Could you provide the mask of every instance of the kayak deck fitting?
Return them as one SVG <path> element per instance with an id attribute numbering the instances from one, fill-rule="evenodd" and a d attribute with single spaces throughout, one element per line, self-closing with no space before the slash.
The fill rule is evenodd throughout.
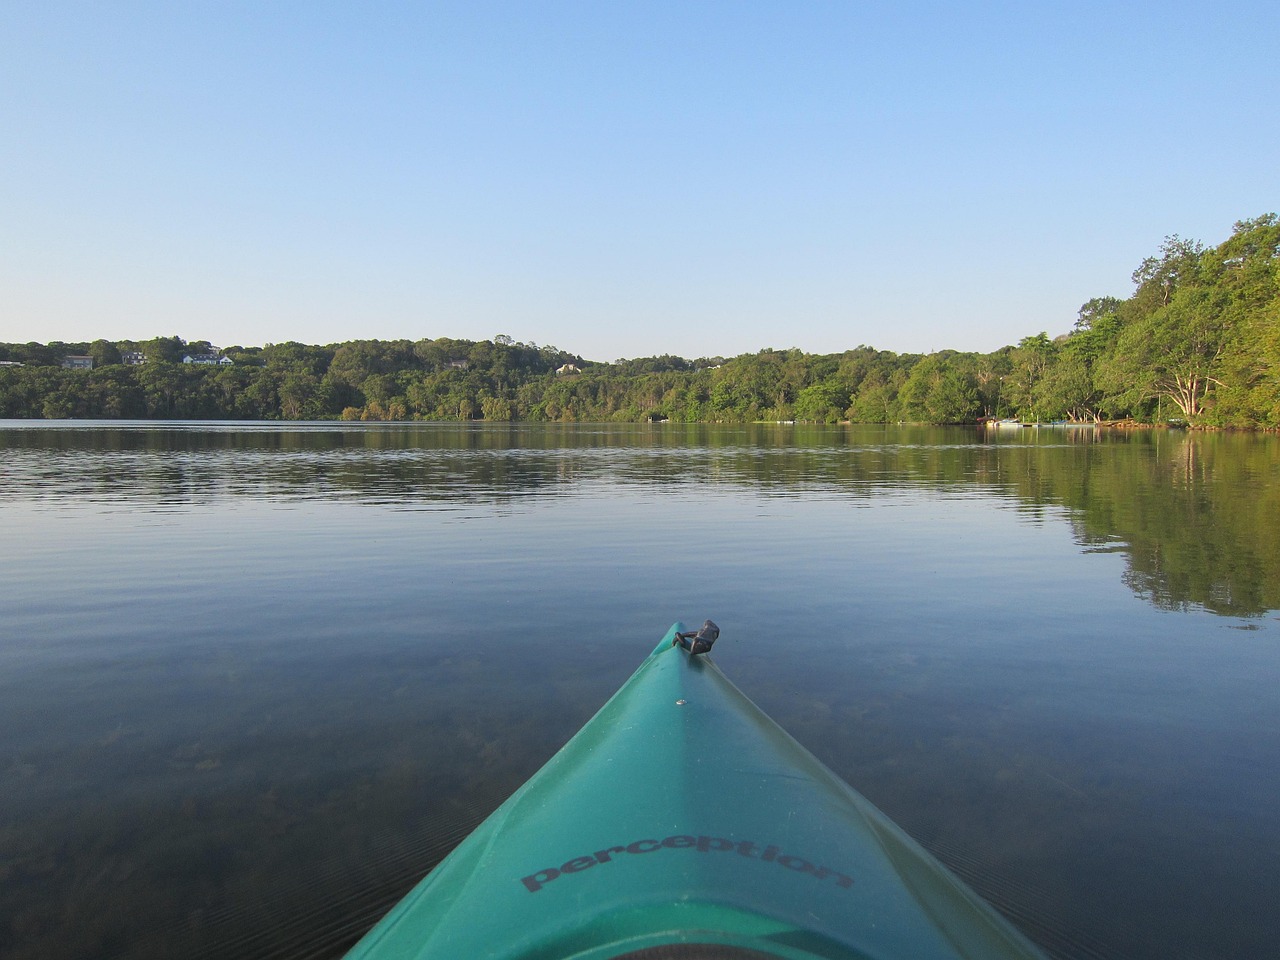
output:
<path id="1" fill-rule="evenodd" d="M 556 755 L 473 832 L 352 949 L 347 960 L 433 960 L 437 958 L 499 958 L 503 960 L 656 960 L 660 959 L 919 960 L 926 958 L 1042 958 L 1037 948 L 872 805 L 838 778 L 743 695 L 705 654 L 719 633 L 709 621 L 695 634 L 677 622 L 629 680 Z"/>

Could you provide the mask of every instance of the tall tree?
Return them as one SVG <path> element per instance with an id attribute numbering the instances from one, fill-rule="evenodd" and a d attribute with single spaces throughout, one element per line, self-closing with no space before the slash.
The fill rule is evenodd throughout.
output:
<path id="1" fill-rule="evenodd" d="M 1074 326 L 1076 330 L 1090 330 L 1100 318 L 1115 315 L 1124 301 L 1112 296 L 1094 297 L 1080 307 Z"/>
<path id="2" fill-rule="evenodd" d="M 1199 241 L 1186 239 L 1175 234 L 1165 238 L 1160 249 L 1160 255 L 1145 258 L 1131 276 L 1138 289 L 1134 296 L 1135 301 L 1148 301 L 1160 306 L 1168 305 L 1177 289 L 1198 279 L 1198 271 L 1204 247 Z"/>
<path id="3" fill-rule="evenodd" d="M 1118 338 L 1114 352 L 1101 366 L 1099 382 L 1121 404 L 1133 408 L 1148 400 L 1170 400 L 1189 423 L 1199 421 L 1208 394 L 1213 386 L 1221 384 L 1222 358 L 1227 339 L 1227 324 L 1221 294 L 1213 289 L 1189 286 L 1177 291 L 1168 304 L 1127 324 Z"/>
<path id="4" fill-rule="evenodd" d="M 1021 417 L 1036 420 L 1046 419 L 1057 414 L 1046 393 L 1045 380 L 1056 358 L 1058 347 L 1044 331 L 1034 336 L 1024 337 L 1010 355 L 1010 371 L 1005 380 L 1004 389 L 1005 398 L 1014 411 Z"/>
<path id="5" fill-rule="evenodd" d="M 144 342 L 140 346 L 141 351 L 148 362 L 181 363 L 186 347 L 186 341 L 179 337 L 172 337 L 157 337 Z"/>
<path id="6" fill-rule="evenodd" d="M 93 358 L 95 367 L 113 365 L 122 363 L 120 350 L 115 344 L 104 339 L 99 339 L 92 342 L 89 347 L 88 354 Z"/>

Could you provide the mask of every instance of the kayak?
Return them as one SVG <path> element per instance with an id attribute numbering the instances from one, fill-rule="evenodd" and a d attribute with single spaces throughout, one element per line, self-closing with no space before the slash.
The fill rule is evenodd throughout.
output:
<path id="1" fill-rule="evenodd" d="M 693 633 L 677 622 L 624 685 L 573 738 L 452 852 L 347 954 L 348 960 L 437 960 L 465 958 L 504 960 L 657 960 L 661 958 L 825 960 L 1044 959 L 1041 953 L 990 906 L 779 727 L 730 682 L 707 654 L 718 632 L 709 621 Z"/>

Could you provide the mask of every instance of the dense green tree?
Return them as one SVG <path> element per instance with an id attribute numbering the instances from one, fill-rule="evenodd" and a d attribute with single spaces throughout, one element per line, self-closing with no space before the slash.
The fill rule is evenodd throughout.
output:
<path id="1" fill-rule="evenodd" d="M 140 351 L 148 363 L 180 363 L 186 351 L 186 342 L 179 337 L 157 337 L 140 343 Z"/>
<path id="2" fill-rule="evenodd" d="M 882 423 L 895 422 L 903 419 L 898 402 L 898 390 L 896 386 L 881 378 L 877 373 L 864 379 L 846 415 L 852 422 L 871 423 Z"/>
<path id="3" fill-rule="evenodd" d="M 419 361 L 415 345 L 406 340 L 389 341 L 371 340 L 360 340 L 341 344 L 334 351 L 327 373 L 336 382 L 359 388 L 365 379 L 372 375 L 393 373 L 401 369 L 419 367 Z"/>
<path id="4" fill-rule="evenodd" d="M 143 392 L 132 369 L 117 364 L 94 370 L 86 386 L 87 417 L 112 419 L 127 418 L 140 418 L 145 416 L 145 402 Z"/>
<path id="5" fill-rule="evenodd" d="M 911 422 L 950 423 L 972 422 L 976 419 L 979 406 L 977 391 L 972 379 L 960 369 L 953 356 L 941 354 L 933 354 L 925 357 L 913 367 L 899 393 L 899 407 L 902 418 Z"/>
<path id="6" fill-rule="evenodd" d="M 320 380 L 307 372 L 296 371 L 284 374 L 278 389 L 280 417 L 287 420 L 298 420 L 311 419 L 323 409 L 316 403 L 320 390 Z"/>
<path id="7" fill-rule="evenodd" d="M 1039 392 L 1044 410 L 1054 417 L 1062 415 L 1071 421 L 1100 420 L 1099 405 L 1100 395 L 1095 385 L 1093 373 L 1086 352 L 1082 349 L 1073 349 L 1074 344 L 1069 340 L 1041 382 Z"/>
<path id="8" fill-rule="evenodd" d="M 1237 223 L 1232 237 L 1203 257 L 1203 273 L 1223 298 L 1222 310 L 1225 329 L 1225 341 L 1220 361 L 1218 382 L 1206 402 L 1206 419 L 1221 424 L 1277 426 L 1276 405 L 1280 390 L 1280 322 L 1276 321 L 1280 311 L 1280 218 L 1272 214 Z"/>
<path id="9" fill-rule="evenodd" d="M 982 416 L 989 418 L 1002 418 L 1008 413 L 1004 397 L 1004 382 L 1013 367 L 1010 358 L 1011 348 L 1004 348 L 991 354 L 981 355 L 975 358 L 972 372 L 973 380 Z"/>
<path id="10" fill-rule="evenodd" d="M 660 356 L 630 359 L 620 359 L 614 362 L 611 372 L 617 375 L 625 377 L 639 376 L 644 374 L 677 371 L 689 371 L 694 369 L 693 362 L 680 357 L 666 354 Z"/>
<path id="11" fill-rule="evenodd" d="M 1205 247 L 1198 241 L 1184 239 L 1176 235 L 1167 236 L 1162 244 L 1159 255 L 1145 258 L 1131 276 L 1137 288 L 1133 300 L 1141 309 L 1148 310 L 1158 306 L 1167 306 L 1178 289 L 1199 279 L 1200 261 Z"/>
<path id="12" fill-rule="evenodd" d="M 1094 311 L 1086 324 L 1079 323 L 1070 335 L 1058 344 L 1056 357 L 1040 384 L 1039 393 L 1046 410 L 1053 411 L 1054 416 L 1061 414 L 1074 421 L 1098 420 L 1105 414 L 1107 405 L 1098 381 L 1098 365 L 1113 349 L 1120 330 L 1120 320 L 1115 312 Z M 1081 316 L 1085 316 L 1091 304 L 1111 301 L 1115 298 L 1098 298 L 1081 308 Z"/>
<path id="13" fill-rule="evenodd" d="M 1121 307 L 1123 301 L 1113 296 L 1094 297 L 1082 305 L 1078 313 L 1074 328 L 1078 331 L 1088 331 L 1101 319 L 1107 317 L 1113 317 Z"/>
<path id="14" fill-rule="evenodd" d="M 93 341 L 89 346 L 88 355 L 93 358 L 95 367 L 113 365 L 121 363 L 121 352 L 115 343 L 102 339 Z"/>
<path id="15" fill-rule="evenodd" d="M 850 393 L 843 384 L 833 378 L 829 378 L 810 385 L 800 390 L 794 407 L 795 419 L 802 421 L 833 423 L 842 419 L 851 399 Z"/>
<path id="16" fill-rule="evenodd" d="M 508 421 L 513 419 L 514 413 L 514 406 L 510 400 L 503 398 L 488 396 L 481 399 L 481 412 L 483 419 L 490 421 Z"/>
<path id="17" fill-rule="evenodd" d="M 59 366 L 64 355 L 69 352 L 62 343 L 55 342 L 44 344 L 29 342 L 30 343 L 8 345 L 11 359 L 29 366 Z"/>
<path id="18" fill-rule="evenodd" d="M 1222 359 L 1228 336 L 1227 317 L 1220 296 L 1208 289 L 1187 286 L 1175 292 L 1169 302 L 1151 313 L 1128 324 L 1118 338 L 1115 352 L 1103 369 L 1103 383 L 1127 405 L 1133 406 L 1150 399 L 1170 399 L 1187 422 L 1199 421 L 1209 390 L 1216 385 L 1221 385 Z"/>
<path id="19" fill-rule="evenodd" d="M 1053 405 L 1046 379 L 1056 359 L 1059 347 L 1055 342 L 1051 341 L 1044 331 L 1036 335 L 1023 338 L 1010 355 L 1010 372 L 1006 375 L 1004 383 L 1004 398 L 1014 413 L 1025 420 L 1040 421 L 1054 418 L 1062 412 Z"/>
<path id="20" fill-rule="evenodd" d="M 260 351 L 257 358 L 261 364 L 273 369 L 308 374 L 313 377 L 322 377 L 328 371 L 336 349 L 329 346 L 312 346 L 288 340 L 288 342 L 268 344 Z M 243 350 L 233 352 L 229 350 L 224 353 L 237 363 L 253 362 L 253 356 L 246 356 Z"/>
<path id="21" fill-rule="evenodd" d="M 139 367 L 138 379 L 143 391 L 145 409 L 147 417 L 162 418 L 171 418 L 181 416 L 179 398 L 182 392 L 181 371 L 172 364 L 164 362 L 148 362 Z"/>

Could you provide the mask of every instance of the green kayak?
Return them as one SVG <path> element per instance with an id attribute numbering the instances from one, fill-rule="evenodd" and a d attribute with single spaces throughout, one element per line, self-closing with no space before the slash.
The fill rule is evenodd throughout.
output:
<path id="1" fill-rule="evenodd" d="M 1021 934 L 866 800 L 839 779 L 744 696 L 706 655 L 718 631 L 709 621 L 695 636 L 677 623 L 627 682 L 564 748 L 470 835 L 353 948 L 347 958 L 579 960 L 684 958 L 914 960 L 929 958 L 1042 958 Z"/>

